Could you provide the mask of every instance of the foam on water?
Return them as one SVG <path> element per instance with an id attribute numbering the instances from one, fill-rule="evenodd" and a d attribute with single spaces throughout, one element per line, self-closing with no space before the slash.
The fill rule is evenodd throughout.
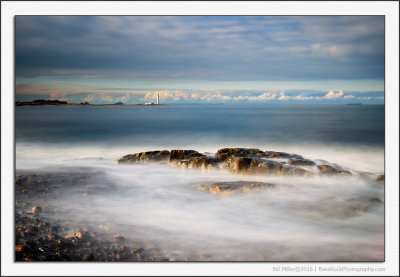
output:
<path id="1" fill-rule="evenodd" d="M 63 183 L 66 193 L 51 195 L 38 204 L 56 209 L 56 213 L 45 216 L 77 222 L 72 231 L 88 229 L 126 237 L 128 242 L 168 258 L 181 260 L 314 261 L 383 261 L 384 255 L 384 187 L 371 181 L 360 180 L 354 175 L 348 178 L 328 177 L 308 178 L 234 175 L 223 171 L 208 172 L 153 164 L 118 165 L 114 162 L 123 155 L 154 150 L 188 149 L 214 153 L 220 148 L 229 147 L 258 148 L 265 151 L 282 151 L 301 155 L 308 159 L 320 159 L 343 166 L 353 172 L 364 171 L 379 174 L 384 173 L 384 105 L 347 106 L 343 105 L 290 106 L 256 105 L 206 105 L 202 106 L 116 107 L 16 107 L 16 171 L 67 173 L 83 172 L 92 174 L 88 179 L 76 179 Z M 199 184 L 227 181 L 254 181 L 270 183 L 276 185 L 269 190 L 223 196 L 210 194 L 196 189 Z"/>
<path id="2" fill-rule="evenodd" d="M 255 176 L 240 176 L 221 171 L 206 171 L 176 168 L 165 165 L 150 164 L 118 165 L 115 160 L 125 154 L 138 152 L 139 149 L 123 146 L 111 148 L 74 146 L 53 147 L 46 145 L 17 144 L 17 170 L 51 171 L 58 172 L 96 172 L 94 176 L 77 186 L 65 185 L 67 193 L 48 201 L 47 205 L 58 208 L 57 213 L 51 216 L 58 219 L 63 218 L 74 221 L 82 228 L 103 231 L 106 225 L 106 231 L 113 235 L 122 235 L 132 242 L 139 243 L 141 247 L 159 249 L 167 257 L 180 260 L 250 260 L 273 261 L 298 260 L 341 261 L 356 260 L 367 261 L 383 259 L 384 226 L 383 221 L 383 187 L 353 177 L 349 178 L 318 177 L 314 178 Z M 381 170 L 380 163 L 383 158 L 380 150 L 355 149 L 351 152 L 345 150 L 338 159 L 337 149 L 304 149 L 299 151 L 294 147 L 285 151 L 300 154 L 312 159 L 319 153 L 326 155 L 317 157 L 348 166 L 354 165 L 356 170 L 369 170 L 378 174 Z M 276 185 L 272 190 L 226 196 L 215 195 L 196 190 L 198 184 L 238 180 L 267 182 Z M 361 213 L 358 208 L 372 199 L 382 200 Z M 205 149 L 213 153 L 216 147 Z M 84 191 L 90 192 L 87 197 L 82 196 Z M 264 150 L 285 150 L 278 148 Z"/>

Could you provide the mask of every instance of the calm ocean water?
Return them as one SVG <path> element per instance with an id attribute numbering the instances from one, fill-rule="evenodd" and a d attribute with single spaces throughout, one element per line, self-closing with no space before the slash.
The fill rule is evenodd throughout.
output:
<path id="1" fill-rule="evenodd" d="M 289 144 L 308 143 L 329 143 L 352 145 L 384 146 L 384 105 L 366 105 L 356 106 L 344 105 L 294 106 L 242 105 L 176 106 L 172 106 L 92 107 L 54 107 L 48 106 L 32 107 L 28 106 L 16 107 L 16 142 L 51 143 L 96 143 L 136 145 L 168 145 L 174 140 L 187 144 L 228 143 L 238 144 L 242 143 L 255 145 L 280 142 Z"/>

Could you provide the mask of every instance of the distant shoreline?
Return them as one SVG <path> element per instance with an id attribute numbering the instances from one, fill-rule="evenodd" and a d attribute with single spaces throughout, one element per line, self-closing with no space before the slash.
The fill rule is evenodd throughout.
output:
<path id="1" fill-rule="evenodd" d="M 27 102 L 16 102 L 16 106 L 165 106 L 168 104 L 93 104 L 73 103 L 68 103 L 48 102 L 38 102 L 31 101 Z"/>

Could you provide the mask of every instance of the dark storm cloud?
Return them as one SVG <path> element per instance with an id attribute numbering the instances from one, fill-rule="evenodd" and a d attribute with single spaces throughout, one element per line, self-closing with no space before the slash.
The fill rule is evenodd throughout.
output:
<path id="1" fill-rule="evenodd" d="M 16 68 L 17 76 L 46 76 L 63 75 L 80 77 L 93 76 L 100 78 L 182 79 L 227 80 L 271 80 L 364 79 L 384 79 L 384 16 L 362 16 L 262 17 L 160 17 L 140 16 L 118 17 L 78 16 L 55 17 L 39 16 L 16 16 Z"/>

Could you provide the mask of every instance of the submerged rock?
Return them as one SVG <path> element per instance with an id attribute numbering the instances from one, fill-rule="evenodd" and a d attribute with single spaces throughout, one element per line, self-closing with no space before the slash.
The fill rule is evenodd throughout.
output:
<path id="1" fill-rule="evenodd" d="M 223 182 L 208 184 L 204 184 L 197 186 L 198 190 L 210 192 L 214 194 L 230 195 L 236 193 L 241 193 L 254 191 L 258 191 L 262 189 L 270 189 L 274 187 L 274 185 L 269 183 L 259 182 L 238 181 L 236 182 Z"/>
<path id="2" fill-rule="evenodd" d="M 375 178 L 375 174 L 367 172 L 357 172 L 356 175 L 357 178 L 361 180 L 368 181 L 370 181 L 374 179 Z"/>
<path id="3" fill-rule="evenodd" d="M 318 165 L 317 167 L 319 172 L 324 175 L 337 175 L 348 176 L 352 176 L 352 173 L 349 171 L 338 168 L 331 165 L 323 164 L 325 165 Z"/>

